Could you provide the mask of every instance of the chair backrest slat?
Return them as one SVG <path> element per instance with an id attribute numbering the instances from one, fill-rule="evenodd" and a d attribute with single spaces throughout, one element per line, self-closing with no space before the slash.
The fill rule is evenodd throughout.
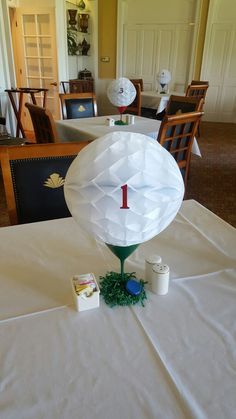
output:
<path id="1" fill-rule="evenodd" d="M 172 155 L 178 164 L 184 179 L 185 186 L 186 188 L 187 183 L 191 154 L 192 145 L 198 126 L 200 119 L 204 112 L 190 112 L 176 115 L 166 115 L 162 121 L 158 135 L 157 139 L 161 145 L 169 151 Z"/>
<path id="2" fill-rule="evenodd" d="M 209 81 L 196 80 L 192 80 L 191 83 L 191 85 L 207 85 L 209 88 Z"/>

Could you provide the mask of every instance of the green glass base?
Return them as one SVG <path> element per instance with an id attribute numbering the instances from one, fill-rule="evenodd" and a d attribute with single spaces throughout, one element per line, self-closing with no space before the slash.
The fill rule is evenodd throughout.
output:
<path id="1" fill-rule="evenodd" d="M 121 278 L 123 278 L 124 274 L 124 263 L 125 259 L 133 253 L 139 245 L 140 244 L 136 244 L 127 246 L 119 246 L 108 244 L 106 242 L 106 244 L 111 251 L 119 258 L 121 267 Z"/>
<path id="2" fill-rule="evenodd" d="M 136 250 L 139 245 L 140 244 L 136 244 L 127 246 L 119 246 L 108 244 L 106 243 L 107 246 L 119 259 L 124 261 L 127 257 L 128 257 Z"/>

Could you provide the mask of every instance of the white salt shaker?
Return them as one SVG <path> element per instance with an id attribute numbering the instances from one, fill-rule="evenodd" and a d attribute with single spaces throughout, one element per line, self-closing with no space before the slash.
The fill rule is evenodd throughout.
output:
<path id="1" fill-rule="evenodd" d="M 155 264 L 157 264 L 161 263 L 162 260 L 160 255 L 153 254 L 146 258 L 145 263 L 145 280 L 148 281 L 148 288 L 151 288 L 152 280 L 152 269 Z"/>
<path id="2" fill-rule="evenodd" d="M 126 124 L 130 124 L 130 115 L 127 114 L 126 117 Z"/>
<path id="3" fill-rule="evenodd" d="M 160 263 L 159 264 L 155 264 L 152 268 L 152 275 L 151 290 L 156 294 L 160 295 L 164 295 L 168 293 L 169 283 L 169 269 L 168 265 Z"/>
<path id="4" fill-rule="evenodd" d="M 135 122 L 135 117 L 136 116 L 132 115 L 130 117 L 130 124 L 132 124 L 132 126 Z"/>

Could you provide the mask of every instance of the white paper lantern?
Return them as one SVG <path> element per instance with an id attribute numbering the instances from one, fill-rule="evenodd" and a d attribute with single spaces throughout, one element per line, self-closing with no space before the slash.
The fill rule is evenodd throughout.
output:
<path id="1" fill-rule="evenodd" d="M 161 86 L 163 93 L 165 93 L 165 89 L 167 92 L 168 88 L 168 84 L 171 80 L 171 74 L 169 70 L 163 69 L 157 74 L 157 78 L 158 82 Z"/>
<path id="2" fill-rule="evenodd" d="M 158 78 L 160 85 L 161 83 L 165 84 L 168 84 L 171 80 L 171 74 L 169 70 L 164 69 L 162 70 L 158 73 Z"/>
<path id="3" fill-rule="evenodd" d="M 169 152 L 162 147 L 158 142 L 145 135 L 128 132 L 112 132 L 92 142 L 82 150 L 72 163 L 67 173 L 64 188 L 67 205 L 74 219 L 85 229 L 106 243 L 118 246 L 129 246 L 147 241 L 165 229 L 173 219 L 178 211 L 184 195 L 184 185 L 181 173 L 176 162 Z"/>
<path id="4" fill-rule="evenodd" d="M 112 81 L 109 85 L 107 91 L 107 95 L 111 103 L 119 108 L 125 107 L 123 108 L 125 108 L 133 102 L 136 96 L 136 90 L 132 82 L 127 78 L 120 78 Z"/>

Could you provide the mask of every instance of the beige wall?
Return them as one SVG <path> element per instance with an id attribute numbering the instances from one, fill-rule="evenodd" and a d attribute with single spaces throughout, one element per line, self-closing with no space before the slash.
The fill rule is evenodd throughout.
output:
<path id="1" fill-rule="evenodd" d="M 98 77 L 102 79 L 111 79 L 116 77 L 116 42 L 117 20 L 117 0 L 98 0 L 98 28 L 99 33 L 98 38 Z M 102 62 L 100 57 L 109 57 L 109 62 Z"/>

